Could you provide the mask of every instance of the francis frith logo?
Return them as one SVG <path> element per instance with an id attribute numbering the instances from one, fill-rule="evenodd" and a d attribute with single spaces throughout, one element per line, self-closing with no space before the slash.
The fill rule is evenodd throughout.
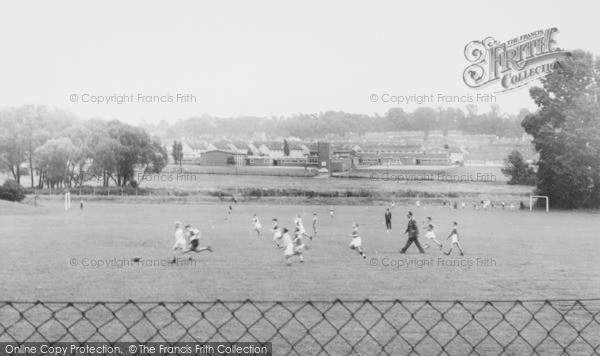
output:
<path id="1" fill-rule="evenodd" d="M 504 91 L 512 90 L 523 86 L 535 79 L 548 75 L 556 71 L 560 66 L 559 60 L 571 54 L 557 47 L 553 36 L 558 32 L 557 27 L 544 30 L 539 30 L 523 35 L 502 43 L 489 36 L 481 41 L 472 41 L 465 46 L 464 53 L 465 57 L 471 64 L 464 70 L 463 77 L 464 81 L 469 87 L 476 88 L 495 83 L 499 83 Z"/>

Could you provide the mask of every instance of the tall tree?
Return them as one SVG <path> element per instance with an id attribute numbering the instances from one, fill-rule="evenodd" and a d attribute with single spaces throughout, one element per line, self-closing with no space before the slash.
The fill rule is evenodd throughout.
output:
<path id="1" fill-rule="evenodd" d="M 176 140 L 173 142 L 172 151 L 172 156 L 174 160 L 175 165 L 179 164 L 181 168 L 183 156 L 183 147 L 182 143 Z"/>
<path id="2" fill-rule="evenodd" d="M 102 178 L 102 186 L 107 187 L 111 178 L 117 184 L 116 180 L 113 175 L 116 174 L 118 162 L 118 158 L 121 154 L 124 148 L 117 140 L 109 137 L 105 137 L 96 145 L 92 156 L 93 160 L 92 165 L 88 171 L 88 173 Z"/>
<path id="3" fill-rule="evenodd" d="M 129 125 L 116 120 L 108 122 L 108 132 L 109 136 L 118 142 L 121 147 L 116 153 L 117 164 L 116 167 L 116 184 L 119 186 L 127 185 L 134 177 L 135 169 L 144 164 L 148 152 L 151 148 L 151 139 L 147 132 L 140 128 Z"/>
<path id="4" fill-rule="evenodd" d="M 515 185 L 535 185 L 536 181 L 536 177 L 534 169 L 525 161 L 522 154 L 517 150 L 513 150 L 509 156 L 504 160 L 504 168 L 500 169 L 505 176 L 510 177 L 508 184 Z"/>
<path id="5" fill-rule="evenodd" d="M 67 129 L 65 133 L 67 137 L 69 137 L 75 147 L 74 153 L 70 161 L 69 184 L 71 186 L 71 180 L 74 180 L 76 186 L 82 186 L 85 179 L 85 174 L 90 165 L 93 154 L 93 150 L 91 146 L 93 141 L 93 136 L 89 129 L 84 124 L 77 124 Z"/>
<path id="6" fill-rule="evenodd" d="M 165 168 L 168 163 L 168 154 L 166 148 L 162 144 L 159 138 L 155 136 L 153 137 L 151 142 L 143 156 L 141 164 L 143 168 L 141 176 L 136 180 L 138 184 L 144 181 L 147 174 L 156 174 L 161 172 Z"/>
<path id="7" fill-rule="evenodd" d="M 56 187 L 60 188 L 66 185 L 68 181 L 69 169 L 69 163 L 75 151 L 75 147 L 69 138 L 63 138 L 53 139 L 49 140 L 41 146 L 36 149 L 35 155 L 36 165 L 47 186 L 52 188 Z"/>
<path id="8" fill-rule="evenodd" d="M 410 130 L 410 122 L 407 113 L 401 108 L 393 108 L 388 110 L 384 118 L 383 123 L 383 129 L 386 131 L 401 131 Z"/>
<path id="9" fill-rule="evenodd" d="M 0 111 L 0 161 L 3 165 L 2 170 L 10 172 L 16 182 L 20 184 L 21 170 L 21 165 L 26 159 L 26 149 L 24 137 L 24 125 L 15 108 L 7 108 Z"/>
<path id="10" fill-rule="evenodd" d="M 290 154 L 290 147 L 288 141 L 285 139 L 284 138 L 283 144 L 283 148 L 284 156 L 289 156 Z"/>
<path id="11" fill-rule="evenodd" d="M 45 143 L 51 136 L 51 132 L 47 126 L 51 124 L 47 119 L 48 114 L 46 108 L 40 106 L 36 107 L 32 105 L 26 105 L 17 109 L 17 114 L 21 122 L 23 122 L 23 143 L 25 150 L 25 157 L 28 163 L 30 172 L 31 187 L 34 187 L 34 162 L 36 149 Z"/>
<path id="12" fill-rule="evenodd" d="M 415 130 L 423 131 L 426 138 L 429 137 L 429 131 L 437 127 L 438 119 L 438 112 L 434 109 L 430 107 L 420 107 L 415 110 L 412 114 L 412 119 Z"/>
<path id="13" fill-rule="evenodd" d="M 549 75 L 541 80 L 542 87 L 533 87 L 529 93 L 539 108 L 537 112 L 526 117 L 522 124 L 526 132 L 534 137 L 533 143 L 539 154 L 537 177 L 537 194 L 550 196 L 550 205 L 560 208 L 596 208 L 600 206 L 600 58 L 595 58 L 591 53 L 577 50 L 571 56 L 560 61 L 560 67 L 555 74 Z"/>

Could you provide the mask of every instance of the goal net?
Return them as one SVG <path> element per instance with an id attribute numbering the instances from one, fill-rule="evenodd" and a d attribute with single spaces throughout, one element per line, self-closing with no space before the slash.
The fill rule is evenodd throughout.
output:
<path id="1" fill-rule="evenodd" d="M 546 212 L 550 211 L 549 210 L 549 198 L 548 196 L 530 195 L 530 210 L 533 210 L 534 204 L 534 199 L 545 199 L 545 204 Z"/>

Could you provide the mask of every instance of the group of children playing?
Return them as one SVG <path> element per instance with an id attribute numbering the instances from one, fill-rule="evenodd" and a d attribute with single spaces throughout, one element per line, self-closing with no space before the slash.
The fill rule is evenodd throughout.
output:
<path id="1" fill-rule="evenodd" d="M 301 215 L 299 213 L 294 219 L 294 226 L 293 237 L 290 235 L 290 231 L 285 227 L 281 229 L 277 218 L 271 219 L 274 223 L 273 228 L 269 231 L 274 234 L 273 237 L 277 247 L 284 250 L 284 255 L 287 265 L 291 266 L 291 258 L 294 256 L 299 256 L 299 260 L 302 264 L 304 260 L 302 252 L 310 247 L 304 243 L 303 238 L 306 236 L 312 241 L 317 234 L 317 214 L 313 214 L 312 224 L 313 232 L 312 236 L 307 233 L 302 221 Z M 349 235 L 352 239 L 350 244 L 350 248 L 356 250 L 363 258 L 367 258 L 362 250 L 361 245 L 362 241 L 359 232 L 357 223 L 353 223 L 353 230 Z M 262 236 L 261 225 L 258 218 L 255 213 L 252 218 L 254 226 L 254 230 L 258 236 Z M 330 217 L 333 218 L 333 207 L 330 210 Z"/>
<path id="2" fill-rule="evenodd" d="M 284 250 L 284 256 L 286 260 L 286 265 L 291 266 L 291 259 L 294 255 L 299 256 L 300 263 L 304 262 L 303 251 L 310 248 L 304 243 L 303 239 L 306 235 L 312 242 L 314 236 L 317 234 L 317 215 L 313 213 L 313 234 L 312 236 L 307 233 L 302 221 L 301 215 L 299 213 L 294 219 L 294 229 L 293 233 L 294 237 L 290 236 L 290 232 L 287 227 L 281 228 L 277 218 L 271 219 L 274 223 L 273 228 L 270 230 L 274 235 L 273 239 L 277 247 Z M 254 229 L 260 237 L 262 234 L 260 230 L 261 226 L 255 213 L 253 217 Z"/>
<path id="3" fill-rule="evenodd" d="M 317 214 L 313 214 L 312 224 L 313 230 L 313 235 L 309 235 L 305 229 L 300 213 L 294 219 L 294 228 L 292 232 L 285 227 L 281 228 L 277 218 L 272 219 L 274 224 L 271 230 L 277 248 L 283 249 L 287 265 L 291 265 L 291 259 L 294 255 L 299 257 L 299 262 L 304 262 L 303 251 L 310 248 L 304 243 L 304 237 L 308 237 L 312 241 L 317 234 Z M 207 251 L 214 252 L 210 246 L 199 247 L 200 230 L 193 228 L 187 224 L 182 230 L 180 222 L 175 222 L 175 238 L 176 242 L 173 248 L 174 251 L 173 264 L 176 260 L 175 254 L 178 250 L 183 254 L 190 252 L 200 252 Z M 349 247 L 354 250 L 366 260 L 366 256 L 362 249 L 362 241 L 359 230 L 359 224 L 355 222 L 352 225 L 352 230 L 349 236 L 351 240 Z M 442 251 L 443 245 L 436 239 L 435 228 L 431 217 L 427 217 L 425 237 L 426 241 L 424 246 L 425 250 L 435 243 Z M 460 251 L 460 255 L 464 254 L 461 246 L 459 242 L 459 235 L 457 229 L 457 222 L 453 222 L 451 232 L 447 238 L 452 239 L 449 250 L 444 254 L 449 255 L 455 246 Z M 252 218 L 254 229 L 258 236 L 262 236 L 262 226 L 256 214 L 254 214 Z M 330 211 L 330 215 L 333 219 L 333 207 Z M 390 223 L 386 228 L 391 228 Z"/>

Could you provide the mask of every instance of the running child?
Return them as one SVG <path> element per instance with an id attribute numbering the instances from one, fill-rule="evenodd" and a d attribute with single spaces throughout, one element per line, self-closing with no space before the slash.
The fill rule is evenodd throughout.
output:
<path id="1" fill-rule="evenodd" d="M 271 219 L 274 223 L 272 231 L 271 229 L 270 231 L 274 233 L 274 240 L 278 248 L 282 248 L 282 247 L 279 242 L 280 237 L 281 239 L 282 233 L 282 232 L 278 224 L 278 220 L 275 218 Z"/>
<path id="2" fill-rule="evenodd" d="M 294 254 L 299 256 L 300 262 L 303 263 L 304 261 L 303 257 L 302 252 L 304 249 L 308 249 L 308 246 L 305 245 L 302 238 L 303 234 L 299 228 L 296 228 L 295 232 L 295 236 L 293 240 L 294 252 Z"/>
<path id="3" fill-rule="evenodd" d="M 455 246 L 459 249 L 460 253 L 460 256 L 464 254 L 462 249 L 459 243 L 459 236 L 457 230 L 457 222 L 453 222 L 452 230 L 450 234 L 447 238 L 452 238 L 452 243 L 448 252 L 443 252 L 447 255 L 451 255 L 450 254 L 452 251 L 453 246 Z"/>
<path id="4" fill-rule="evenodd" d="M 187 247 L 187 243 L 184 237 L 184 233 L 182 227 L 181 229 L 181 224 L 178 220 L 176 223 L 175 221 L 175 234 L 174 232 L 175 239 L 175 243 L 173 247 L 173 255 L 172 262 L 175 263 L 176 259 L 176 252 L 178 251 L 183 252 Z"/>
<path id="5" fill-rule="evenodd" d="M 352 226 L 353 230 L 352 231 L 349 235 L 352 239 L 350 244 L 349 246 L 351 249 L 355 249 L 365 260 L 367 258 L 365 254 L 363 252 L 361 248 L 362 241 L 360 235 L 358 227 L 359 226 L 357 223 L 353 223 Z"/>
<path id="6" fill-rule="evenodd" d="M 182 253 L 184 254 L 190 252 L 196 252 L 198 253 L 203 251 L 207 251 L 214 252 L 210 246 L 199 247 L 199 238 L 201 237 L 201 233 L 199 229 L 192 228 L 191 225 L 185 225 L 185 229 L 188 236 L 188 241 L 189 243 L 187 249 Z"/>
<path id="7" fill-rule="evenodd" d="M 287 228 L 283 228 L 282 233 L 280 246 L 284 249 L 284 256 L 286 260 L 286 263 L 289 267 L 291 264 L 291 257 L 294 256 L 294 244 L 292 238 L 289 233 L 289 231 Z"/>
<path id="8" fill-rule="evenodd" d="M 299 235 L 300 233 L 301 237 L 306 236 L 310 238 L 312 241 L 312 237 L 309 235 L 307 233 L 303 224 L 302 219 L 300 214 L 298 214 L 296 218 L 294 220 L 296 227 L 299 231 Z"/>
<path id="9" fill-rule="evenodd" d="M 257 236 L 262 236 L 261 227 L 262 229 L 262 227 L 256 214 L 254 214 L 252 219 L 253 221 L 254 227 L 254 231 L 257 232 Z"/>
<path id="10" fill-rule="evenodd" d="M 313 232 L 313 236 L 316 237 L 317 233 L 317 214 L 315 213 L 314 212 L 312 222 Z M 312 241 L 312 236 L 311 239 L 310 237 L 311 241 Z"/>
<path id="11" fill-rule="evenodd" d="M 436 238 L 435 231 L 434 233 L 435 227 L 436 226 L 432 223 L 432 219 L 431 217 L 427 217 L 427 225 L 426 227 L 427 231 L 425 235 L 426 241 L 424 248 L 426 249 L 430 247 L 431 245 L 431 241 L 435 242 L 438 245 L 440 250 L 442 249 L 442 245 Z"/>

